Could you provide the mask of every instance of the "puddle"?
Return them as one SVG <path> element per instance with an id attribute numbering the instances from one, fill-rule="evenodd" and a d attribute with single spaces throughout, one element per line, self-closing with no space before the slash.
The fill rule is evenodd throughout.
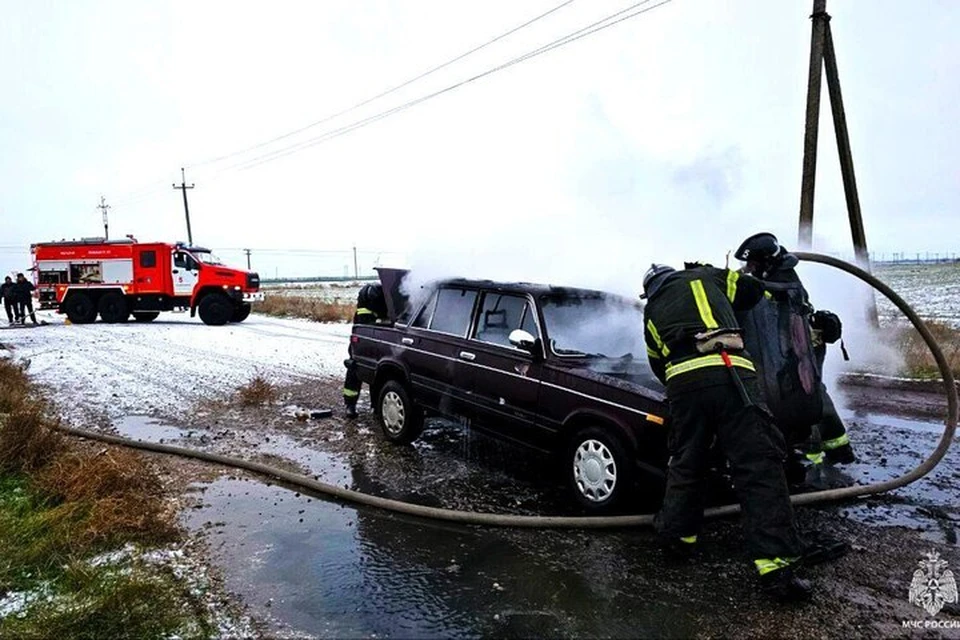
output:
<path id="1" fill-rule="evenodd" d="M 325 637 L 406 637 L 429 638 L 618 636 L 690 637 L 697 631 L 694 617 L 658 587 L 663 567 L 639 580 L 623 567 L 638 557 L 637 535 L 519 532 L 461 527 L 388 515 L 382 512 L 339 505 L 252 480 L 224 478 L 202 487 L 203 508 L 188 510 L 183 517 L 187 527 L 205 530 L 211 551 L 225 567 L 228 590 L 239 593 L 258 615 L 273 617 L 296 630 Z"/>
<path id="2" fill-rule="evenodd" d="M 205 532 L 214 560 L 225 568 L 226 588 L 240 595 L 258 617 L 283 622 L 279 629 L 328 637 L 691 637 L 704 633 L 704 621 L 729 619 L 731 603 L 736 602 L 738 617 L 757 606 L 750 570 L 739 561 L 742 544 L 737 521 L 711 522 L 704 562 L 678 568 L 663 561 L 650 531 L 533 531 L 464 527 L 392 515 L 381 511 L 338 504 L 252 479 L 222 478 L 202 487 L 200 507 L 183 513 L 184 525 Z M 416 502 L 483 511 L 527 510 L 546 513 L 559 508 L 560 500 L 544 487 L 543 468 L 512 448 L 474 436 L 466 429 L 431 423 L 416 447 L 382 447 L 379 438 L 350 451 L 334 454 L 314 450 L 285 435 L 244 434 L 242 446 L 247 454 L 267 453 L 293 460 L 324 480 L 367 493 Z M 957 507 L 960 451 L 952 449 L 943 464 L 926 478 L 895 493 L 829 507 L 842 517 L 873 527 L 901 527 L 916 532 L 916 538 L 956 545 L 960 513 Z M 841 469 L 859 484 L 889 479 L 914 468 L 934 447 L 941 429 L 938 423 L 859 413 L 847 421 L 861 461 Z M 378 438 L 366 432 L 349 438 Z"/>
<path id="3" fill-rule="evenodd" d="M 866 421 L 877 427 L 936 434 L 942 434 L 944 430 L 944 425 L 943 421 L 916 419 L 885 414 L 878 414 L 861 411 L 841 411 L 841 417 L 846 423 L 855 420 Z"/>
<path id="4" fill-rule="evenodd" d="M 166 425 L 151 417 L 134 415 L 124 417 L 112 424 L 120 436 L 146 442 L 159 443 L 191 437 L 194 432 Z"/>
<path id="5" fill-rule="evenodd" d="M 270 454 L 282 457 L 297 463 L 311 476 L 317 476 L 324 482 L 341 486 L 349 484 L 351 480 L 350 466 L 336 455 L 320 451 L 298 443 L 294 439 L 282 434 L 271 434 L 267 440 L 259 442 L 255 446 L 257 451 L 263 454 Z"/>

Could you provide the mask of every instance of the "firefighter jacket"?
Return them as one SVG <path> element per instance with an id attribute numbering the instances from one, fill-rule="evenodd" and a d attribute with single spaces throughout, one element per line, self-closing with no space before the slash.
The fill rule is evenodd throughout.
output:
<path id="1" fill-rule="evenodd" d="M 353 324 L 375 324 L 378 320 L 386 315 L 382 289 L 379 285 L 371 284 L 367 284 L 362 287 L 358 294 L 357 303 L 357 307 L 353 319 Z"/>
<path id="2" fill-rule="evenodd" d="M 25 303 L 29 301 L 32 293 L 35 289 L 33 283 L 27 280 L 20 281 L 18 280 L 13 285 L 13 289 L 14 299 L 18 302 Z"/>
<path id="3" fill-rule="evenodd" d="M 669 274 L 647 302 L 644 313 L 647 354 L 654 374 L 671 389 L 677 390 L 689 380 L 705 376 L 689 376 L 694 370 L 714 379 L 719 384 L 729 380 L 723 359 L 719 353 L 702 353 L 697 350 L 697 334 L 723 329 L 740 331 L 734 312 L 754 307 L 764 295 L 763 285 L 758 279 L 727 269 L 721 269 L 706 265 L 686 269 Z M 754 372 L 755 368 L 748 355 L 742 352 L 729 354 L 732 365 L 742 370 Z"/>

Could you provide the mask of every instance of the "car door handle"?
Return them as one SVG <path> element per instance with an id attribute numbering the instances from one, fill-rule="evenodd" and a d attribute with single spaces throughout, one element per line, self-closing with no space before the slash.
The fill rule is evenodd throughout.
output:
<path id="1" fill-rule="evenodd" d="M 402 338 L 400 342 L 404 345 L 410 345 L 414 344 L 414 340 L 411 338 Z"/>
<path id="2" fill-rule="evenodd" d="M 469 361 L 471 361 L 475 360 L 475 354 L 469 352 L 463 351 L 462 350 L 459 354 L 459 358 Z"/>
<path id="3" fill-rule="evenodd" d="M 179 270 L 175 269 L 171 271 L 173 272 L 171 273 L 178 274 L 179 272 Z"/>

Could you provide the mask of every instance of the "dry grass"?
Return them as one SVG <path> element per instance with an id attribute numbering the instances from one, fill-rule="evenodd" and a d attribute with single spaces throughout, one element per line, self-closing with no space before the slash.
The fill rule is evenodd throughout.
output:
<path id="1" fill-rule="evenodd" d="M 70 532 L 69 545 L 72 550 L 91 543 L 121 540 L 148 543 L 171 539 L 176 533 L 175 519 L 163 500 L 160 481 L 143 456 L 134 452 L 110 447 L 101 449 L 64 438 L 56 429 L 57 422 L 42 399 L 38 399 L 23 370 L 14 363 L 0 360 L 0 406 L 7 410 L 0 418 L 0 473 L 10 476 L 27 478 L 30 489 L 41 500 L 57 507 L 47 517 L 62 518 Z"/>
<path id="2" fill-rule="evenodd" d="M 174 539 L 177 533 L 176 525 L 162 498 L 162 486 L 142 455 L 131 451 L 113 448 L 105 448 L 98 451 L 86 449 L 64 451 L 35 475 L 34 486 L 47 496 L 55 496 L 65 504 L 83 505 L 85 513 L 84 525 L 80 531 L 81 542 L 85 544 L 133 539 L 139 542 L 159 542 Z"/>
<path id="3" fill-rule="evenodd" d="M 900 331 L 897 337 L 897 346 L 904 359 L 904 374 L 911 377 L 932 378 L 940 378 L 939 369 L 929 349 L 918 332 L 911 327 Z M 942 322 L 934 321 L 926 321 L 927 326 L 939 345 L 951 369 L 955 376 L 960 376 L 960 330 Z"/>
<path id="4" fill-rule="evenodd" d="M 17 474 L 23 473 L 30 474 L 41 470 L 59 456 L 65 449 L 64 438 L 51 427 L 52 423 L 46 416 L 46 409 L 40 401 L 27 399 L 25 394 L 21 403 L 8 414 L 0 427 L 0 471 Z"/>
<path id="5" fill-rule="evenodd" d="M 261 407 L 276 401 L 278 394 L 276 387 L 262 376 L 258 374 L 248 383 L 238 388 L 237 393 L 237 397 L 240 404 L 245 407 Z"/>
<path id="6" fill-rule="evenodd" d="M 351 322 L 355 309 L 355 305 L 307 297 L 274 295 L 268 297 L 262 302 L 258 303 L 255 307 L 256 312 L 279 317 L 292 317 L 305 318 L 319 322 Z"/>
<path id="7" fill-rule="evenodd" d="M 0 361 L 0 414 L 6 414 L 23 405 L 26 399 L 29 387 L 28 380 L 25 370 L 11 360 L 3 357 Z"/>

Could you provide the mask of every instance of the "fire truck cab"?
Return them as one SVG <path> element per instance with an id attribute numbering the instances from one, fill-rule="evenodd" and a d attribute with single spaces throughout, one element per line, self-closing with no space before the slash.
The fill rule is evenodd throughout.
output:
<path id="1" fill-rule="evenodd" d="M 138 322 L 152 322 L 162 311 L 189 310 L 192 316 L 198 313 L 205 324 L 216 325 L 242 321 L 249 316 L 252 301 L 263 300 L 258 273 L 225 266 L 206 248 L 177 243 L 141 243 L 130 237 L 122 240 L 107 240 L 100 238 L 33 244 L 32 249 L 40 309 L 56 309 L 77 324 L 92 323 L 98 314 L 107 323 L 126 322 L 131 316 Z"/>

